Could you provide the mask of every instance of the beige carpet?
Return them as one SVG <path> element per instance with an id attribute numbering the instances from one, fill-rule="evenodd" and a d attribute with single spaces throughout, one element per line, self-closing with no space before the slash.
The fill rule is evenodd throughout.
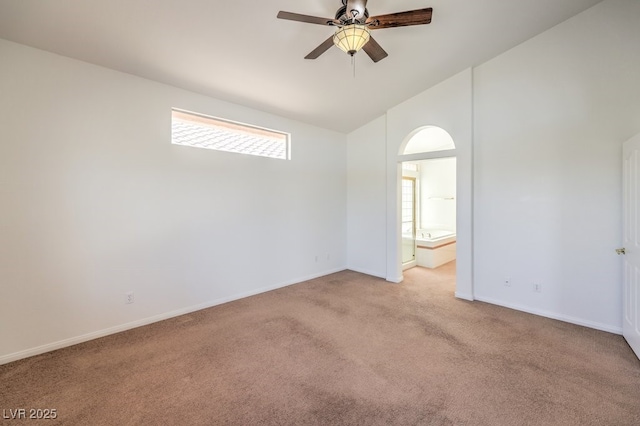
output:
<path id="1" fill-rule="evenodd" d="M 57 409 L 58 418 L 33 424 L 194 425 L 222 424 L 241 425 L 640 425 L 640 363 L 621 337 L 478 302 L 466 302 L 453 298 L 454 263 L 434 271 L 418 268 L 406 271 L 404 283 L 398 285 L 347 270 L 339 273 L 32 358 L 0 366 L 0 410 L 23 408 Z M 28 420 L 2 420 L 7 424 L 29 424 Z"/>

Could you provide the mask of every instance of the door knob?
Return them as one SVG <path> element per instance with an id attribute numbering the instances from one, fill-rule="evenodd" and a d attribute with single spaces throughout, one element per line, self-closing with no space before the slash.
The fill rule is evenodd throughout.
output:
<path id="1" fill-rule="evenodd" d="M 626 252 L 625 248 L 619 248 L 615 250 L 618 255 L 625 255 L 626 253 Z"/>

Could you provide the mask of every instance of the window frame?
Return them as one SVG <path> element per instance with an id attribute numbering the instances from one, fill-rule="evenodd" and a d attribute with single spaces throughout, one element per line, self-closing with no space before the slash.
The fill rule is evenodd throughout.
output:
<path id="1" fill-rule="evenodd" d="M 171 108 L 171 143 L 174 145 L 206 149 L 217 151 L 241 154 L 259 157 L 286 160 L 291 160 L 291 134 L 287 132 L 218 117 L 205 114 L 177 108 Z M 274 142 L 280 142 L 284 144 L 284 155 L 271 155 L 257 152 L 255 147 L 251 148 L 251 153 L 247 147 L 241 148 L 224 148 L 212 146 L 214 144 L 206 145 L 199 143 L 191 144 L 177 141 L 174 132 L 175 130 L 174 125 L 175 121 L 186 123 L 202 127 L 204 129 L 208 128 L 226 131 L 236 134 L 239 141 L 244 137 L 263 138 L 266 144 L 270 139 Z"/>

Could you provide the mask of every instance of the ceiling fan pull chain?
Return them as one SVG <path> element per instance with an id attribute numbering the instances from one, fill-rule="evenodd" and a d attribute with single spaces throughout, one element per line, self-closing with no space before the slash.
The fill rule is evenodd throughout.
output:
<path id="1" fill-rule="evenodd" d="M 351 58 L 352 65 L 353 71 L 353 77 L 355 80 L 356 76 L 356 68 L 355 55 L 352 55 Z"/>

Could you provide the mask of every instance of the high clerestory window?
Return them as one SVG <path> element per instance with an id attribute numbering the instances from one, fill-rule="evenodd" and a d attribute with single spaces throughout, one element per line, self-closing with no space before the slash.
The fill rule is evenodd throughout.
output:
<path id="1" fill-rule="evenodd" d="M 290 134 L 282 132 L 208 116 L 176 109 L 172 109 L 172 144 L 209 149 L 244 154 L 288 160 L 290 156 Z"/>

